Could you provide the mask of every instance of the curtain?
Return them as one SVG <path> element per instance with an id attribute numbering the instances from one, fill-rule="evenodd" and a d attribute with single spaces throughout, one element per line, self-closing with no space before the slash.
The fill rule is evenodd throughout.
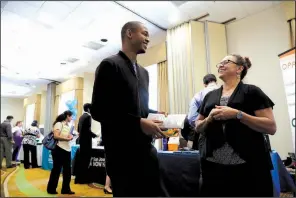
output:
<path id="1" fill-rule="evenodd" d="M 157 70 L 158 78 L 158 111 L 169 112 L 169 108 L 168 83 L 168 76 L 167 65 L 167 61 L 164 61 L 157 64 L 157 66 L 158 72 Z"/>
<path id="2" fill-rule="evenodd" d="M 167 58 L 168 78 L 169 108 L 169 112 L 173 114 L 187 114 L 190 101 L 193 95 L 193 77 L 192 79 L 193 71 L 193 65 L 191 45 L 191 27 L 190 23 L 185 23 L 167 31 Z"/>

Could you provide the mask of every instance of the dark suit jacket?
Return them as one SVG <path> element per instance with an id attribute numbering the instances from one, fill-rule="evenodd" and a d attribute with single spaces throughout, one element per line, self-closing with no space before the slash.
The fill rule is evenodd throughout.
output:
<path id="1" fill-rule="evenodd" d="M 121 155 L 120 152 L 127 152 L 126 150 L 130 149 L 137 150 L 137 151 L 150 149 L 152 138 L 145 135 L 142 131 L 140 125 L 140 119 L 147 117 L 150 111 L 148 106 L 149 98 L 148 88 L 149 82 L 149 76 L 147 70 L 140 66 L 137 67 L 137 74 L 135 73 L 132 62 L 130 60 L 121 50 L 117 55 L 112 56 L 103 60 L 96 70 L 92 99 L 92 110 L 91 112 L 93 119 L 101 123 L 102 139 L 104 143 L 106 154 L 111 153 L 112 156 Z"/>
<path id="2" fill-rule="evenodd" d="M 96 137 L 96 133 L 95 135 L 91 130 L 91 119 L 92 119 L 90 115 L 86 113 L 84 113 L 79 119 L 78 125 L 79 139 L 80 149 L 84 150 L 87 149 L 89 149 L 88 150 L 92 148 L 92 138 Z"/>

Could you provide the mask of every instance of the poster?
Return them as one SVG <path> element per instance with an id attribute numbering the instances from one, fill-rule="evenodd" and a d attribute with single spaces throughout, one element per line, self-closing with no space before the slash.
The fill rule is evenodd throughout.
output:
<path id="1" fill-rule="evenodd" d="M 290 125 L 292 133 L 293 145 L 295 151 L 295 47 L 279 55 L 280 61 L 280 65 L 283 77 L 286 96 L 288 108 L 290 123 Z"/>

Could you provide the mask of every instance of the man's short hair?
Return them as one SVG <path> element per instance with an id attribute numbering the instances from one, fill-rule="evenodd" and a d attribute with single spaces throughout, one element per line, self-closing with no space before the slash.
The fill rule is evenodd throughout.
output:
<path id="1" fill-rule="evenodd" d="M 212 82 L 217 82 L 216 76 L 213 74 L 208 74 L 204 76 L 203 81 L 204 84 L 207 85 Z"/>
<path id="2" fill-rule="evenodd" d="M 142 24 L 141 22 L 137 21 L 132 21 L 128 22 L 122 27 L 121 32 L 121 37 L 122 41 L 124 40 L 126 32 L 128 29 L 132 30 L 132 31 L 138 28 L 140 24 Z"/>
<path id="3" fill-rule="evenodd" d="M 8 120 L 14 119 L 13 118 L 13 116 L 10 115 L 5 118 Z"/>
<path id="4" fill-rule="evenodd" d="M 89 103 L 85 103 L 83 107 L 84 111 L 87 112 L 89 112 L 87 111 L 91 109 L 91 104 Z"/>

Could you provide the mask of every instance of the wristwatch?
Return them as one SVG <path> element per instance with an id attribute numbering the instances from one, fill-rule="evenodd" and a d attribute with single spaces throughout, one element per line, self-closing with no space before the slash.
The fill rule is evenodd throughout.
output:
<path id="1" fill-rule="evenodd" d="M 240 118 L 241 120 L 243 116 L 242 111 L 239 111 L 236 116 L 236 118 L 240 120 Z"/>

